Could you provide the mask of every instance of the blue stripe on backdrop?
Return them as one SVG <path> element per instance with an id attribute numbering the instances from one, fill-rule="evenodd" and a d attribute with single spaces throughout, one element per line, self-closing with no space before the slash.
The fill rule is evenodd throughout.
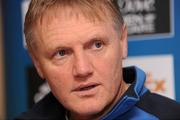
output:
<path id="1" fill-rule="evenodd" d="M 176 93 L 176 97 L 177 101 L 179 101 L 180 103 L 180 86 L 179 88 L 180 82 L 180 73 L 179 75 L 180 71 L 180 9 L 179 4 L 180 6 L 180 2 L 179 0 L 175 0 L 175 4 L 174 2 L 175 8 L 174 7 L 175 11 L 175 39 L 174 37 L 172 48 L 173 46 L 173 51 L 175 58 L 175 66 L 174 64 L 175 68 L 175 79 L 176 81 L 175 80 Z"/>
<path id="2" fill-rule="evenodd" d="M 6 76 L 6 86 L 7 102 L 7 119 L 11 119 L 21 112 L 26 110 L 27 108 L 27 78 L 25 70 L 26 70 L 27 66 L 31 65 L 31 62 L 27 54 L 26 50 L 24 50 L 22 43 L 22 27 L 21 4 L 22 0 L 4 0 L 3 3 L 3 13 L 4 31 L 5 55 L 6 73 L 5 78 Z M 180 49 L 179 44 L 180 46 L 180 34 L 178 33 L 180 30 L 180 6 L 179 8 L 180 1 L 178 0 L 174 0 L 175 10 L 175 36 L 172 38 L 159 39 L 155 40 L 155 39 L 151 40 L 131 41 L 129 43 L 129 56 L 151 55 L 162 54 L 172 54 L 174 55 L 175 78 L 176 94 L 176 98 L 179 102 L 180 100 L 180 89 L 178 85 L 180 85 L 180 73 L 179 75 L 180 67 L 180 56 L 178 52 Z"/>
<path id="3" fill-rule="evenodd" d="M 26 110 L 27 106 L 27 95 L 26 91 L 27 91 L 26 87 L 25 68 L 28 63 L 30 63 L 30 61 L 27 54 L 22 45 L 22 41 L 21 16 L 21 6 L 20 8 L 21 1 L 19 0 L 4 0 L 3 3 L 3 17 L 4 29 L 5 57 L 5 63 L 6 71 L 5 69 L 6 85 L 6 100 L 7 110 L 6 108 L 7 115 L 7 119 L 11 119 L 15 116 L 21 112 Z"/>

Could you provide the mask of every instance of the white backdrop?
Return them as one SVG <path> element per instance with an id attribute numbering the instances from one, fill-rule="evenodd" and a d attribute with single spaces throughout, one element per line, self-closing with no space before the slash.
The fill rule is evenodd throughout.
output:
<path id="1" fill-rule="evenodd" d="M 145 71 L 147 76 L 146 82 L 146 86 L 153 92 L 155 92 L 171 98 L 174 99 L 175 99 L 175 95 L 174 90 L 175 92 L 174 77 L 174 65 L 173 56 L 171 55 L 154 55 L 150 56 L 129 57 L 125 60 L 124 61 L 124 66 L 128 66 L 135 65 L 138 67 L 139 67 Z"/>

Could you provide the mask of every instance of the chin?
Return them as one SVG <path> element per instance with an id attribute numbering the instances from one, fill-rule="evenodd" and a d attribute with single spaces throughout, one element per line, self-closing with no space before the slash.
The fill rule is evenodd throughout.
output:
<path id="1" fill-rule="evenodd" d="M 85 118 L 89 117 L 98 116 L 98 114 L 102 112 L 104 108 L 103 105 L 91 104 L 91 102 L 89 102 L 88 105 L 83 105 L 83 104 L 78 107 L 77 106 L 74 112 L 72 112 L 72 113 L 77 116 L 80 116 L 82 119 L 84 117 Z"/>

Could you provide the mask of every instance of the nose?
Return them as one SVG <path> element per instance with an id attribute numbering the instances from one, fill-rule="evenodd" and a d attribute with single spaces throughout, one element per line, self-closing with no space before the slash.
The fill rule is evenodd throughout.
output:
<path id="1" fill-rule="evenodd" d="M 73 75 L 78 78 L 84 78 L 89 76 L 92 75 L 93 71 L 93 69 L 91 63 L 91 62 L 86 55 L 82 52 L 81 53 L 77 53 L 79 54 L 75 56 L 73 70 Z"/>

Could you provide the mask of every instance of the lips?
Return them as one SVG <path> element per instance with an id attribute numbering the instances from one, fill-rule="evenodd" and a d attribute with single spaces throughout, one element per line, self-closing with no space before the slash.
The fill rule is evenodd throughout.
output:
<path id="1" fill-rule="evenodd" d="M 95 83 L 89 83 L 87 84 L 81 84 L 72 91 L 74 91 L 78 92 L 91 90 L 91 89 L 95 88 L 101 84 Z"/>

